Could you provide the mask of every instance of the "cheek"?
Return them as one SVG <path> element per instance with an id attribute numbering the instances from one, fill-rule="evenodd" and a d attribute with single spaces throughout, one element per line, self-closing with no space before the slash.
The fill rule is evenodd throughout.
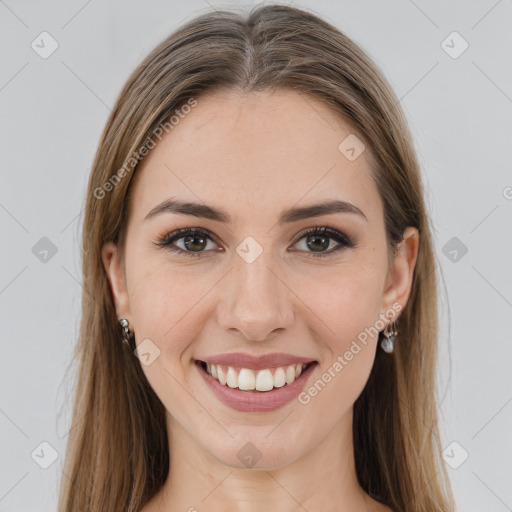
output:
<path id="1" fill-rule="evenodd" d="M 380 310 L 383 292 L 381 284 L 384 278 L 384 267 L 376 262 L 367 263 L 361 257 L 359 263 L 351 262 L 338 268 L 316 280 L 315 285 L 311 285 L 311 277 L 300 279 L 300 285 L 297 293 L 311 309 L 322 321 L 324 325 L 323 334 L 329 341 L 328 346 L 338 353 L 347 349 L 351 341 L 375 325 Z"/>
<path id="2" fill-rule="evenodd" d="M 378 321 L 382 297 L 382 286 L 385 270 L 385 261 L 378 262 L 367 259 L 363 255 L 356 264 L 352 262 L 332 271 L 328 279 L 323 277 L 313 288 L 310 279 L 302 279 L 299 294 L 303 298 L 310 311 L 301 310 L 301 315 L 308 315 L 312 318 L 311 310 L 321 321 L 315 323 L 321 327 L 316 328 L 314 335 L 322 355 L 319 377 L 322 381 L 317 387 L 322 393 L 321 401 L 335 400 L 343 408 L 342 401 L 347 408 L 351 406 L 364 387 L 371 371 L 374 361 L 379 332 L 381 325 Z M 313 394 L 318 391 L 312 390 Z"/>
<path id="3" fill-rule="evenodd" d="M 204 414 L 204 410 L 195 403 L 190 401 L 190 396 L 184 392 L 181 384 L 187 380 L 187 369 L 182 363 L 190 361 L 188 354 L 191 349 L 191 340 L 198 336 L 201 325 L 196 315 L 200 308 L 200 299 L 205 296 L 212 285 L 206 280 L 200 279 L 188 272 L 177 272 L 164 261 L 153 261 L 148 256 L 141 253 L 132 255 L 131 268 L 126 267 L 132 282 L 129 282 L 130 304 L 136 332 L 137 346 L 149 339 L 159 348 L 154 350 L 157 355 L 147 366 L 141 357 L 141 367 L 150 385 L 165 406 L 180 423 L 186 424 L 187 414 L 191 414 L 191 408 L 196 409 L 194 414 L 199 415 Z"/>
<path id="4" fill-rule="evenodd" d="M 173 356 L 167 361 L 179 361 L 190 342 L 198 333 L 201 325 L 197 318 L 201 308 L 201 301 L 205 298 L 216 282 L 212 274 L 205 269 L 200 274 L 190 266 L 178 270 L 167 263 L 164 258 L 152 259 L 142 253 L 132 258 L 132 266 L 130 270 L 131 284 L 129 282 L 130 304 L 138 339 L 148 338 L 155 342 L 162 352 Z"/>
<path id="5" fill-rule="evenodd" d="M 321 363 L 315 378 L 301 396 L 299 401 L 309 410 L 322 411 L 317 414 L 312 414 L 309 420 L 321 426 L 331 425 L 349 411 L 367 383 L 374 363 L 379 328 L 377 324 L 380 300 L 380 291 L 368 274 L 365 279 L 356 274 L 344 277 L 340 275 L 337 283 L 329 288 L 329 293 L 314 297 L 310 292 L 307 302 L 315 312 L 319 312 L 323 326 L 314 333 L 322 354 Z"/>

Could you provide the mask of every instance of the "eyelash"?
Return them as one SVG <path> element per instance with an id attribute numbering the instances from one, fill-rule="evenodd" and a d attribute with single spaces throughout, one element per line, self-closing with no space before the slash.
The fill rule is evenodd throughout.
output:
<path id="1" fill-rule="evenodd" d="M 307 236 L 312 235 L 321 235 L 333 239 L 340 244 L 327 252 L 318 252 L 318 253 L 306 251 L 309 257 L 318 258 L 327 257 L 345 248 L 352 248 L 357 245 L 348 237 L 342 233 L 334 229 L 325 226 L 323 227 L 317 227 L 309 228 L 300 233 L 294 245 Z M 174 242 L 188 236 L 204 236 L 215 242 L 215 238 L 212 233 L 205 229 L 201 228 L 184 228 L 168 234 L 158 240 L 156 245 L 176 253 L 180 253 L 189 257 L 201 257 L 206 251 L 186 251 L 173 245 Z"/>

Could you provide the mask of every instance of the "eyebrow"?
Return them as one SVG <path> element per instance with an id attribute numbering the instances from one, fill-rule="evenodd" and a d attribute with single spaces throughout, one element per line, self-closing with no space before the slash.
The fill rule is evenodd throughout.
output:
<path id="1" fill-rule="evenodd" d="M 281 212 L 278 222 L 280 224 L 286 224 L 299 221 L 305 219 L 336 213 L 347 213 L 354 214 L 363 218 L 368 222 L 367 218 L 363 211 L 355 205 L 346 201 L 334 200 L 327 200 L 320 203 L 302 207 L 294 207 Z M 161 214 L 168 213 L 187 215 L 225 223 L 233 222 L 228 213 L 215 207 L 204 204 L 180 201 L 173 198 L 169 198 L 156 206 L 147 214 L 144 220 L 147 220 Z"/>

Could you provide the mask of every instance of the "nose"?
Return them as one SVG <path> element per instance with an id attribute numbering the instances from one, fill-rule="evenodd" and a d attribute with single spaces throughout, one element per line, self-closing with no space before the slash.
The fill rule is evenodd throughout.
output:
<path id="1" fill-rule="evenodd" d="M 264 341 L 273 337 L 279 332 L 290 327 L 294 319 L 294 313 L 293 294 L 287 286 L 286 279 L 283 272 L 271 267 L 271 260 L 265 256 L 265 251 L 254 261 L 250 264 L 236 254 L 232 270 L 228 274 L 217 309 L 217 321 L 221 328 L 241 336 L 250 341 Z"/>

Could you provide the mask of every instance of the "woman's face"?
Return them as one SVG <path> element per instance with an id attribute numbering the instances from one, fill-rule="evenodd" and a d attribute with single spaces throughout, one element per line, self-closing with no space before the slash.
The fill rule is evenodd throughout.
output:
<path id="1" fill-rule="evenodd" d="M 230 466 L 247 468 L 247 454 L 255 467 L 276 467 L 291 463 L 317 446 L 336 427 L 351 425 L 352 406 L 367 382 L 377 349 L 377 332 L 385 327 L 384 317 L 407 303 L 415 257 L 414 246 L 398 253 L 394 265 L 389 268 L 382 203 L 369 171 L 369 156 L 355 136 L 323 103 L 298 93 L 281 91 L 240 95 L 229 92 L 204 95 L 144 159 L 131 186 L 130 211 L 123 262 L 112 243 L 106 245 L 103 252 L 119 318 L 127 318 L 136 336 L 141 366 L 149 382 L 169 413 L 167 420 L 209 455 Z M 199 361 L 222 364 L 216 378 L 208 374 Z M 292 384 L 295 363 L 312 362 Z M 348 203 L 327 211 L 311 206 L 335 201 Z M 307 228 L 329 228 L 328 233 L 303 234 Z M 173 233 L 195 227 L 196 234 Z M 219 382 L 221 372 L 229 381 L 225 384 Z M 264 360 L 250 360 L 261 355 L 269 356 Z M 263 390 L 238 389 L 256 386 Z"/>

